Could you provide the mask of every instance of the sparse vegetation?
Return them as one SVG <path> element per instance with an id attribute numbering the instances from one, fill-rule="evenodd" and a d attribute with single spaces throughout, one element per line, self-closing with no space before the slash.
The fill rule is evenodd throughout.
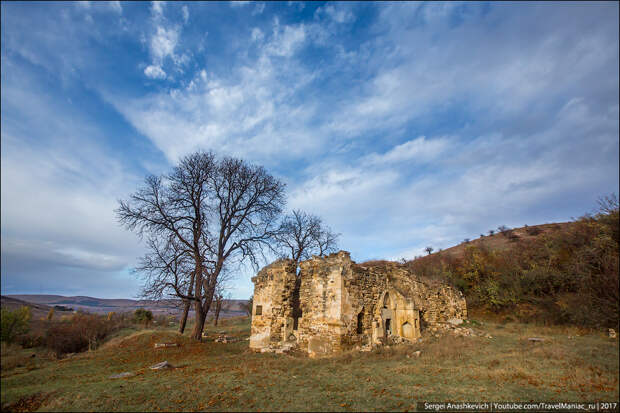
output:
<path id="1" fill-rule="evenodd" d="M 503 324 L 471 321 L 468 325 L 477 331 L 494 337 L 427 337 L 423 342 L 408 346 L 395 346 L 368 353 L 351 351 L 332 358 L 315 359 L 294 355 L 262 354 L 249 351 L 245 340 L 250 334 L 249 318 L 223 320 L 217 328 L 208 326 L 204 329 L 211 338 L 202 344 L 170 330 L 149 330 L 124 332 L 96 350 L 61 361 L 50 360 L 42 353 L 6 346 L 2 348 L 2 408 L 35 399 L 40 410 L 137 411 L 275 411 L 395 411 L 414 410 L 417 401 L 431 400 L 482 401 L 510 400 L 514 401 L 545 400 L 563 401 L 590 400 L 612 401 L 618 399 L 618 342 L 597 333 L 574 327 L 545 327 L 508 322 Z M 212 340 L 221 330 L 242 340 L 231 344 L 216 343 Z M 178 368 L 160 371 L 149 370 L 149 366 L 165 360 Z M 153 345 L 160 342 L 174 342 L 181 346 L 154 350 Z M 123 379 L 109 379 L 109 375 L 132 371 L 136 375 Z M 544 343 L 530 343 L 527 337 L 544 337 Z"/>
<path id="2" fill-rule="evenodd" d="M 540 236 L 521 239 L 512 231 L 503 226 L 498 227 L 512 241 L 507 248 L 499 249 L 490 248 L 487 241 L 467 244 L 461 256 L 448 255 L 425 257 L 408 263 L 417 273 L 430 278 L 443 277 L 465 293 L 469 307 L 489 310 L 497 313 L 512 312 L 518 315 L 521 320 L 548 323 L 569 323 L 588 326 L 617 328 L 619 307 L 618 280 L 619 224 L 617 199 L 611 196 L 602 199 L 599 212 L 593 215 L 586 215 L 564 226 L 557 225 L 547 232 L 541 234 L 528 226 L 527 233 L 537 232 Z"/>

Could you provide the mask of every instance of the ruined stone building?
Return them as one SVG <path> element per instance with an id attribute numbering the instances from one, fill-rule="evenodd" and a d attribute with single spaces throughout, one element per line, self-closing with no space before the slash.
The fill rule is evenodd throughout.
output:
<path id="1" fill-rule="evenodd" d="M 250 348 L 264 351 L 295 347 L 313 356 L 330 354 L 358 346 L 365 347 L 406 340 L 414 341 L 422 335 L 426 327 L 446 322 L 451 319 L 463 319 L 467 317 L 466 303 L 462 293 L 447 285 L 434 283 L 420 279 L 406 267 L 394 262 L 382 262 L 371 265 L 357 264 L 351 260 L 349 252 L 341 251 L 325 257 L 317 257 L 301 262 L 299 272 L 293 260 L 281 259 L 262 269 L 252 280 L 255 284 L 252 315 Z"/>

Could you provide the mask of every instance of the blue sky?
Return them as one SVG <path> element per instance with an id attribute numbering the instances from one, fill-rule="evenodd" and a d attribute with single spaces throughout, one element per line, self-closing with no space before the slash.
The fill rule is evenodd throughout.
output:
<path id="1" fill-rule="evenodd" d="M 2 293 L 39 293 L 133 298 L 141 284 L 130 272 L 144 249 L 135 235 L 118 226 L 113 210 L 150 174 L 164 174 L 183 155 L 201 148 L 259 163 L 288 184 L 288 209 L 301 208 L 320 216 L 341 235 L 340 244 L 356 260 L 409 258 L 423 254 L 424 247 L 446 248 L 501 225 L 518 226 L 569 220 L 594 209 L 597 196 L 618 191 L 619 109 L 618 3 L 308 3 L 290 2 L 150 3 L 126 2 L 32 3 L 2 2 L 1 37 L 1 269 Z M 251 270 L 241 271 L 231 285 L 233 298 L 246 298 L 252 293 Z"/>

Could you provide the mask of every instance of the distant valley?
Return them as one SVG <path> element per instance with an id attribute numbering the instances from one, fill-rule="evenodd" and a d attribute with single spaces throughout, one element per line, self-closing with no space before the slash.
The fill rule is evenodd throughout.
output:
<path id="1" fill-rule="evenodd" d="M 148 309 L 156 315 L 179 315 L 182 311 L 182 306 L 180 301 L 176 300 L 163 300 L 159 301 L 149 300 L 115 299 L 106 299 L 84 296 L 38 295 L 40 294 L 13 294 L 13 295 L 2 295 L 2 307 L 16 308 L 25 305 L 30 306 L 33 312 L 38 313 L 47 312 L 55 306 L 59 306 L 100 314 L 111 312 L 130 312 L 140 308 Z M 228 317 L 245 315 L 243 304 L 247 302 L 246 300 L 225 300 L 220 317 Z"/>

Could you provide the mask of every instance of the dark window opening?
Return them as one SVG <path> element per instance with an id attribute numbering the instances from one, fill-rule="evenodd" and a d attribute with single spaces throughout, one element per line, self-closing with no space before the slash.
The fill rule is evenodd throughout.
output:
<path id="1" fill-rule="evenodd" d="M 294 320 L 293 326 L 293 330 L 298 330 L 298 321 L 301 316 L 302 318 L 302 312 L 300 302 L 300 293 L 301 279 L 299 275 L 296 279 L 292 297 L 292 316 Z"/>
<path id="2" fill-rule="evenodd" d="M 362 309 L 362 311 L 358 314 L 357 321 L 357 334 L 362 334 L 363 332 L 363 323 L 364 313 L 364 309 Z"/>
<path id="3" fill-rule="evenodd" d="M 262 315 L 262 305 L 256 305 L 255 315 Z"/>
<path id="4" fill-rule="evenodd" d="M 386 335 L 392 335 L 391 324 L 391 318 L 390 320 L 389 318 L 385 320 Z"/>

